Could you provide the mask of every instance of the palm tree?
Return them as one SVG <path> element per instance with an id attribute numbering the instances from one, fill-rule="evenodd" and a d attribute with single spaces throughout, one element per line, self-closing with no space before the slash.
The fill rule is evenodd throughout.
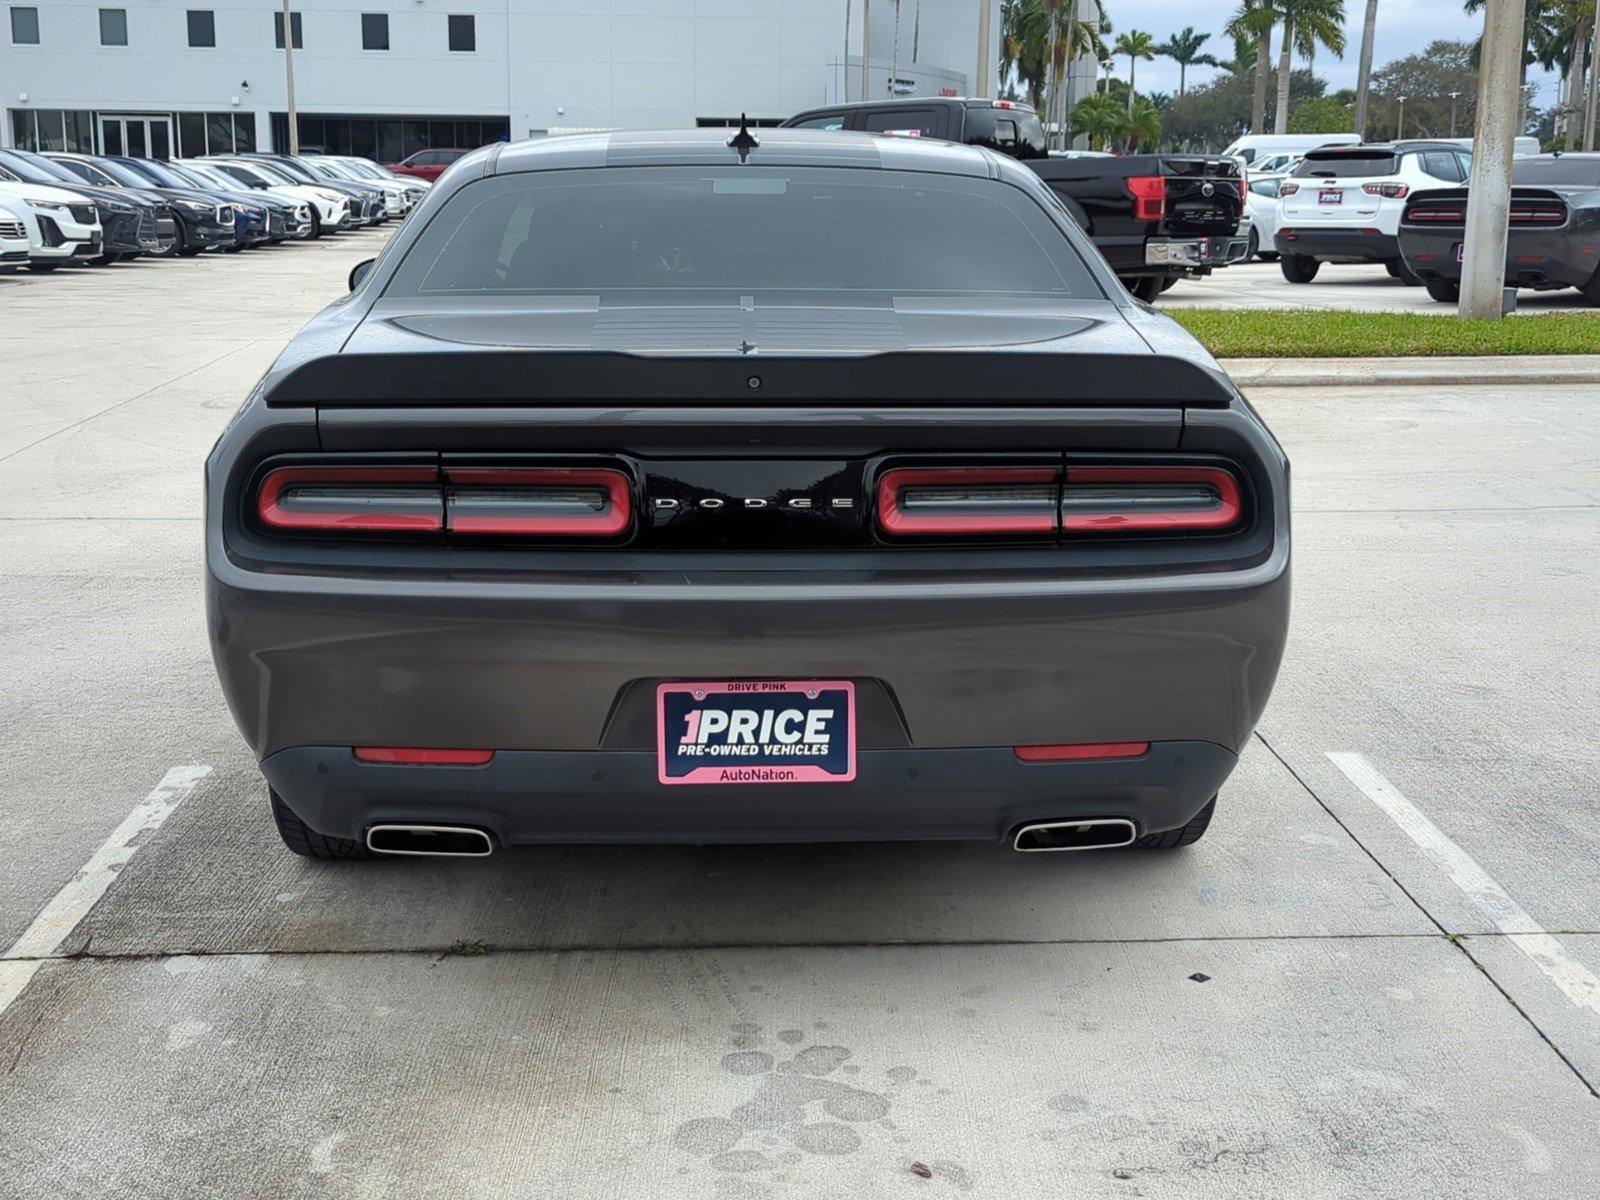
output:
<path id="1" fill-rule="evenodd" d="M 1252 100 L 1251 133 L 1264 133 L 1268 77 L 1271 71 L 1271 39 L 1278 18 L 1273 0 L 1242 0 L 1241 6 L 1227 24 L 1224 30 L 1237 40 L 1247 37 L 1255 41 L 1255 61 Z"/>
<path id="2" fill-rule="evenodd" d="M 1223 66 L 1213 55 L 1201 52 L 1201 48 L 1211 35 L 1197 33 L 1193 27 L 1187 27 L 1180 32 L 1173 34 L 1167 42 L 1155 48 L 1156 54 L 1173 59 L 1180 66 L 1180 85 L 1178 95 L 1182 96 L 1186 89 L 1186 70 L 1191 66 L 1209 66 L 1218 67 Z"/>
<path id="3" fill-rule="evenodd" d="M 1147 99 L 1140 98 L 1129 112 L 1122 116 L 1122 129 L 1118 135 L 1125 139 L 1127 152 L 1131 154 L 1143 147 L 1153 147 L 1161 140 L 1162 124 L 1157 108 Z"/>
<path id="4" fill-rule="evenodd" d="M 1291 51 L 1297 51 L 1306 62 L 1312 60 L 1318 47 L 1325 46 L 1339 58 L 1345 49 L 1343 0 L 1274 0 L 1283 25 L 1278 72 L 1278 90 L 1275 117 L 1275 133 L 1287 133 L 1290 92 Z"/>
<path id="5" fill-rule="evenodd" d="M 1234 45 L 1233 58 L 1219 64 L 1235 76 L 1249 75 L 1255 70 L 1258 54 L 1258 39 L 1248 34 L 1235 33 L 1230 35 Z"/>
<path id="6" fill-rule="evenodd" d="M 1371 69 L 1377 12 L 1379 0 L 1367 0 L 1359 62 L 1354 114 L 1354 132 L 1361 138 L 1365 140 L 1371 77 Z"/>
<path id="7" fill-rule="evenodd" d="M 1103 93 L 1094 93 L 1081 98 L 1071 111 L 1069 122 L 1069 132 L 1074 136 L 1086 136 L 1089 140 L 1091 149 L 1103 149 L 1109 141 L 1123 131 L 1129 118 L 1115 99 Z"/>
<path id="8" fill-rule="evenodd" d="M 1130 70 L 1128 108 L 1129 115 L 1133 113 L 1135 94 L 1135 72 L 1137 60 L 1151 61 L 1155 57 L 1157 48 L 1153 36 L 1147 32 L 1138 30 L 1130 30 L 1119 35 L 1111 50 L 1113 55 L 1127 55 L 1130 60 Z"/>

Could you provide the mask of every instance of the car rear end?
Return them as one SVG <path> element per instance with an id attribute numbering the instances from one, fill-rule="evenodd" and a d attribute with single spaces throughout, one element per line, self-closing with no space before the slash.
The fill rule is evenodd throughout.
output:
<path id="1" fill-rule="evenodd" d="M 1154 171 L 1130 177 L 1125 184 L 1134 201 L 1134 220 L 1147 226 L 1142 232 L 1144 265 L 1153 268 L 1208 268 L 1241 261 L 1247 254 L 1248 238 L 1239 236 L 1239 224 L 1244 211 L 1246 178 L 1233 159 L 1159 155 Z"/>
<path id="2" fill-rule="evenodd" d="M 1279 186 L 1278 226 L 1273 243 L 1278 253 L 1325 262 L 1393 262 L 1400 258 L 1397 236 L 1400 219 L 1410 187 L 1400 176 L 1403 155 L 1394 149 L 1380 146 L 1323 149 L 1309 152 L 1294 173 Z"/>
<path id="3" fill-rule="evenodd" d="M 556 294 L 510 289 L 497 301 L 418 284 L 462 245 L 430 196 L 431 222 L 409 222 L 363 288 L 304 332 L 224 435 L 208 462 L 206 527 L 210 637 L 226 697 L 284 811 L 319 836 L 385 850 L 392 830 L 456 830 L 466 848 L 527 842 L 1011 838 L 1064 823 L 1075 838 L 1126 841 L 1181 829 L 1208 808 L 1267 703 L 1283 646 L 1289 597 L 1287 463 L 1271 435 L 1217 368 L 1178 327 L 1131 304 L 1033 183 L 1033 216 L 1074 258 L 1070 295 L 887 295 L 657 286 L 669 303 L 589 278 L 577 222 L 524 261 L 490 228 L 488 279 L 544 270 L 574 281 Z M 822 220 L 843 242 L 795 260 L 802 284 L 883 252 L 898 268 L 933 227 L 829 209 L 851 184 L 783 166 L 790 206 L 760 204 L 780 194 L 776 175 L 703 167 L 616 208 L 671 240 L 666 270 L 756 271 L 775 254 L 759 231 Z M 980 276 L 991 259 L 980 229 L 949 254 Z M 565 204 L 609 230 L 608 197 Z M 579 187 L 579 169 L 544 187 Z M 984 176 L 961 186 L 1011 190 Z"/>

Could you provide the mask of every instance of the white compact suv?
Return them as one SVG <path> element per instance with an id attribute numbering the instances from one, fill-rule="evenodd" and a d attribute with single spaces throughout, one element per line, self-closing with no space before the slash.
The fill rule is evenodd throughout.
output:
<path id="1" fill-rule="evenodd" d="M 1469 174 L 1470 152 L 1455 144 L 1438 141 L 1409 141 L 1393 143 L 1319 148 L 1310 152 L 1280 185 L 1274 248 L 1280 253 L 1283 276 L 1292 283 L 1311 282 L 1323 262 L 1371 262 L 1384 264 L 1391 275 L 1413 285 L 1421 283 L 1405 266 L 1398 247 L 1399 222 L 1409 194 L 1418 189 L 1461 186 Z"/>
<path id="2" fill-rule="evenodd" d="M 277 169 L 272 164 L 250 159 L 222 156 L 200 158 L 199 161 L 236 180 L 245 188 L 267 191 L 280 197 L 307 203 L 312 211 L 313 221 L 308 237 L 315 238 L 346 226 L 350 219 L 349 198 L 330 189 L 300 183 Z"/>
<path id="3" fill-rule="evenodd" d="M 38 244 L 29 247 L 29 268 L 36 271 L 51 271 L 75 259 L 86 261 L 99 256 L 102 251 L 103 231 L 95 203 L 79 194 L 50 186 L 17 181 L 6 172 L 0 171 L 0 202 L 10 207 L 25 206 L 38 230 Z"/>

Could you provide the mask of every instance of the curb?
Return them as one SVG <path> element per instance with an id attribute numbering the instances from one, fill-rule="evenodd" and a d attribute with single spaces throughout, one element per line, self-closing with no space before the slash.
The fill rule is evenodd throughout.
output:
<path id="1" fill-rule="evenodd" d="M 1600 354 L 1588 355 L 1449 356 L 1392 358 L 1256 358 L 1221 360 L 1221 365 L 1239 387 L 1294 387 L 1342 384 L 1356 386 L 1414 386 L 1447 383 L 1457 386 L 1479 384 L 1600 383 Z"/>

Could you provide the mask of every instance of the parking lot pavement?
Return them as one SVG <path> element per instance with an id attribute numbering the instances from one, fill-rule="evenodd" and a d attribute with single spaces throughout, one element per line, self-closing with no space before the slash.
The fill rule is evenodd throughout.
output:
<path id="1" fill-rule="evenodd" d="M 17 290 L 30 316 L 0 328 L 0 701 L 1 941 L 0 982 L 20 981 L 0 1020 L 0 1197 L 849 1197 L 927 1194 L 1190 1197 L 1574 1197 L 1599 1187 L 1600 974 L 1600 830 L 1593 821 L 1600 540 L 1600 387 L 1301 388 L 1253 395 L 1295 460 L 1297 561 L 1294 627 L 1277 693 L 1205 840 L 1186 853 L 1016 856 L 991 846 L 575 847 L 517 849 L 480 863 L 310 863 L 280 849 L 252 763 L 221 704 L 206 647 L 200 589 L 200 458 L 278 346 L 382 239 L 359 236 L 231 258 L 57 274 Z M 32 323 L 112 329 L 61 361 L 35 352 Z M 64 942 L 40 956 L 41 930 L 64 912 Z"/>
<path id="2" fill-rule="evenodd" d="M 1260 308 L 1304 307 L 1348 311 L 1416 311 L 1437 314 L 1454 313 L 1454 306 L 1433 301 L 1422 287 L 1409 287 L 1388 276 L 1383 266 L 1375 264 L 1324 264 L 1313 283 L 1293 285 L 1284 279 L 1280 264 L 1254 261 L 1218 270 L 1208 277 L 1181 280 L 1159 298 L 1157 307 Z M 1518 313 L 1557 311 L 1590 311 L 1580 293 L 1573 288 L 1554 291 L 1518 291 Z"/>

